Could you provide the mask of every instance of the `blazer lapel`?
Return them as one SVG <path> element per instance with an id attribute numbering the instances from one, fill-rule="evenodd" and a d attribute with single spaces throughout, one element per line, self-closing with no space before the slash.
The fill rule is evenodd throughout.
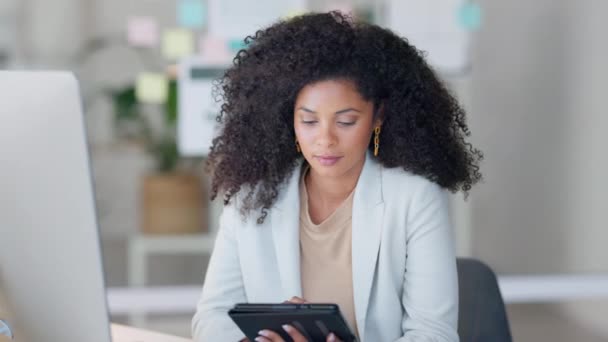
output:
<path id="1" fill-rule="evenodd" d="M 352 264 L 354 301 L 357 326 L 360 338 L 364 341 L 365 326 L 367 311 L 372 284 L 374 277 L 381 237 L 384 208 L 381 185 L 381 167 L 367 152 L 366 160 L 356 188 L 353 201 L 352 226 Z"/>
<path id="2" fill-rule="evenodd" d="M 284 300 L 287 300 L 294 296 L 302 297 L 300 266 L 299 223 L 299 212 L 300 208 L 299 199 L 299 182 L 301 170 L 301 161 L 288 180 L 276 204 L 276 210 L 270 216 L 274 245 L 283 293 Z"/>
<path id="3" fill-rule="evenodd" d="M 358 181 L 353 200 L 352 227 L 352 264 L 354 301 L 359 335 L 363 341 L 367 311 L 372 284 L 374 277 L 381 237 L 381 231 L 384 209 L 381 186 L 381 167 L 367 152 L 365 163 Z M 302 296 L 300 268 L 299 221 L 300 204 L 299 199 L 299 183 L 301 168 L 301 162 L 286 183 L 275 206 L 276 210 L 269 217 L 271 223 L 274 246 L 281 282 L 284 300 L 295 296 Z"/>

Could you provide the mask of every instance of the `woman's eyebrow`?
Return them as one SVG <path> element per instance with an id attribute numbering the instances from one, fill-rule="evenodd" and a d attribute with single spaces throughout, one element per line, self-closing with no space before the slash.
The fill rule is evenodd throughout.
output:
<path id="1" fill-rule="evenodd" d="M 302 110 L 310 113 L 315 113 L 316 115 L 316 112 L 303 106 L 300 107 L 296 109 L 298 110 Z"/>
<path id="2" fill-rule="evenodd" d="M 348 108 L 346 109 L 345 109 L 335 112 L 335 114 L 341 114 L 351 111 L 360 112 L 358 113 L 362 112 L 354 108 Z"/>
<path id="3" fill-rule="evenodd" d="M 340 110 L 336 112 L 334 113 L 336 114 L 342 114 L 350 111 L 361 112 L 361 111 L 354 108 L 348 108 Z M 316 114 L 316 112 L 303 106 L 302 106 L 297 109 L 298 110 L 302 110 L 311 113 Z"/>

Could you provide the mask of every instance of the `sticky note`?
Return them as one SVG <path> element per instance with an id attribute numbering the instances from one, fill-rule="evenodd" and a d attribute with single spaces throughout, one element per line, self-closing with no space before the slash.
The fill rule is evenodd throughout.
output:
<path id="1" fill-rule="evenodd" d="M 162 51 L 164 56 L 169 59 L 173 60 L 181 58 L 192 54 L 194 50 L 194 38 L 192 32 L 188 30 L 184 29 L 172 29 L 166 30 L 163 34 L 163 42 Z"/>
<path id="2" fill-rule="evenodd" d="M 461 26 L 465 29 L 470 30 L 474 30 L 478 29 L 481 25 L 482 19 L 482 12 L 481 8 L 478 4 L 474 3 L 465 3 L 460 9 L 458 15 L 459 22 Z"/>
<path id="3" fill-rule="evenodd" d="M 178 13 L 178 22 L 180 26 L 193 29 L 202 28 L 205 23 L 205 17 L 206 13 L 204 5 L 201 0 L 181 0 L 178 4 L 177 15 Z"/>
<path id="4" fill-rule="evenodd" d="M 292 18 L 306 13 L 306 11 L 305 10 L 297 9 L 290 9 L 284 17 L 284 19 L 290 19 Z"/>
<path id="5" fill-rule="evenodd" d="M 168 82 L 166 78 L 163 74 L 158 73 L 144 72 L 137 77 L 136 86 L 136 96 L 139 102 L 145 103 L 162 104 L 167 100 L 168 88 Z"/>
<path id="6" fill-rule="evenodd" d="M 128 19 L 127 24 L 127 40 L 131 45 L 139 47 L 152 47 L 158 45 L 158 23 L 153 17 L 135 16 Z"/>
<path id="7" fill-rule="evenodd" d="M 229 63 L 230 59 L 232 58 L 232 54 L 229 50 L 227 41 L 223 38 L 215 36 L 208 35 L 201 37 L 199 44 L 200 55 L 203 60 L 208 63 L 217 64 L 225 64 Z"/>

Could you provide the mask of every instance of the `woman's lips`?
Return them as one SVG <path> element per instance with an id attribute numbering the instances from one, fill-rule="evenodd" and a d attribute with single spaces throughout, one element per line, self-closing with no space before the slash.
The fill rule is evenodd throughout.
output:
<path id="1" fill-rule="evenodd" d="M 319 162 L 321 165 L 326 166 L 330 166 L 335 164 L 343 157 L 337 156 L 315 156 L 315 157 Z"/>

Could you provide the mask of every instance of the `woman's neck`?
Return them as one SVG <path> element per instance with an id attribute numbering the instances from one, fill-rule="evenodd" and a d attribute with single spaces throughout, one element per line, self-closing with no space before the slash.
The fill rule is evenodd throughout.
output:
<path id="1" fill-rule="evenodd" d="M 359 165 L 356 165 L 345 174 L 339 177 L 331 177 L 321 176 L 318 174 L 311 168 L 305 177 L 305 182 L 307 190 L 308 196 L 323 207 L 331 207 L 340 204 L 348 197 L 355 187 L 356 185 L 363 167 L 363 162 Z"/>

